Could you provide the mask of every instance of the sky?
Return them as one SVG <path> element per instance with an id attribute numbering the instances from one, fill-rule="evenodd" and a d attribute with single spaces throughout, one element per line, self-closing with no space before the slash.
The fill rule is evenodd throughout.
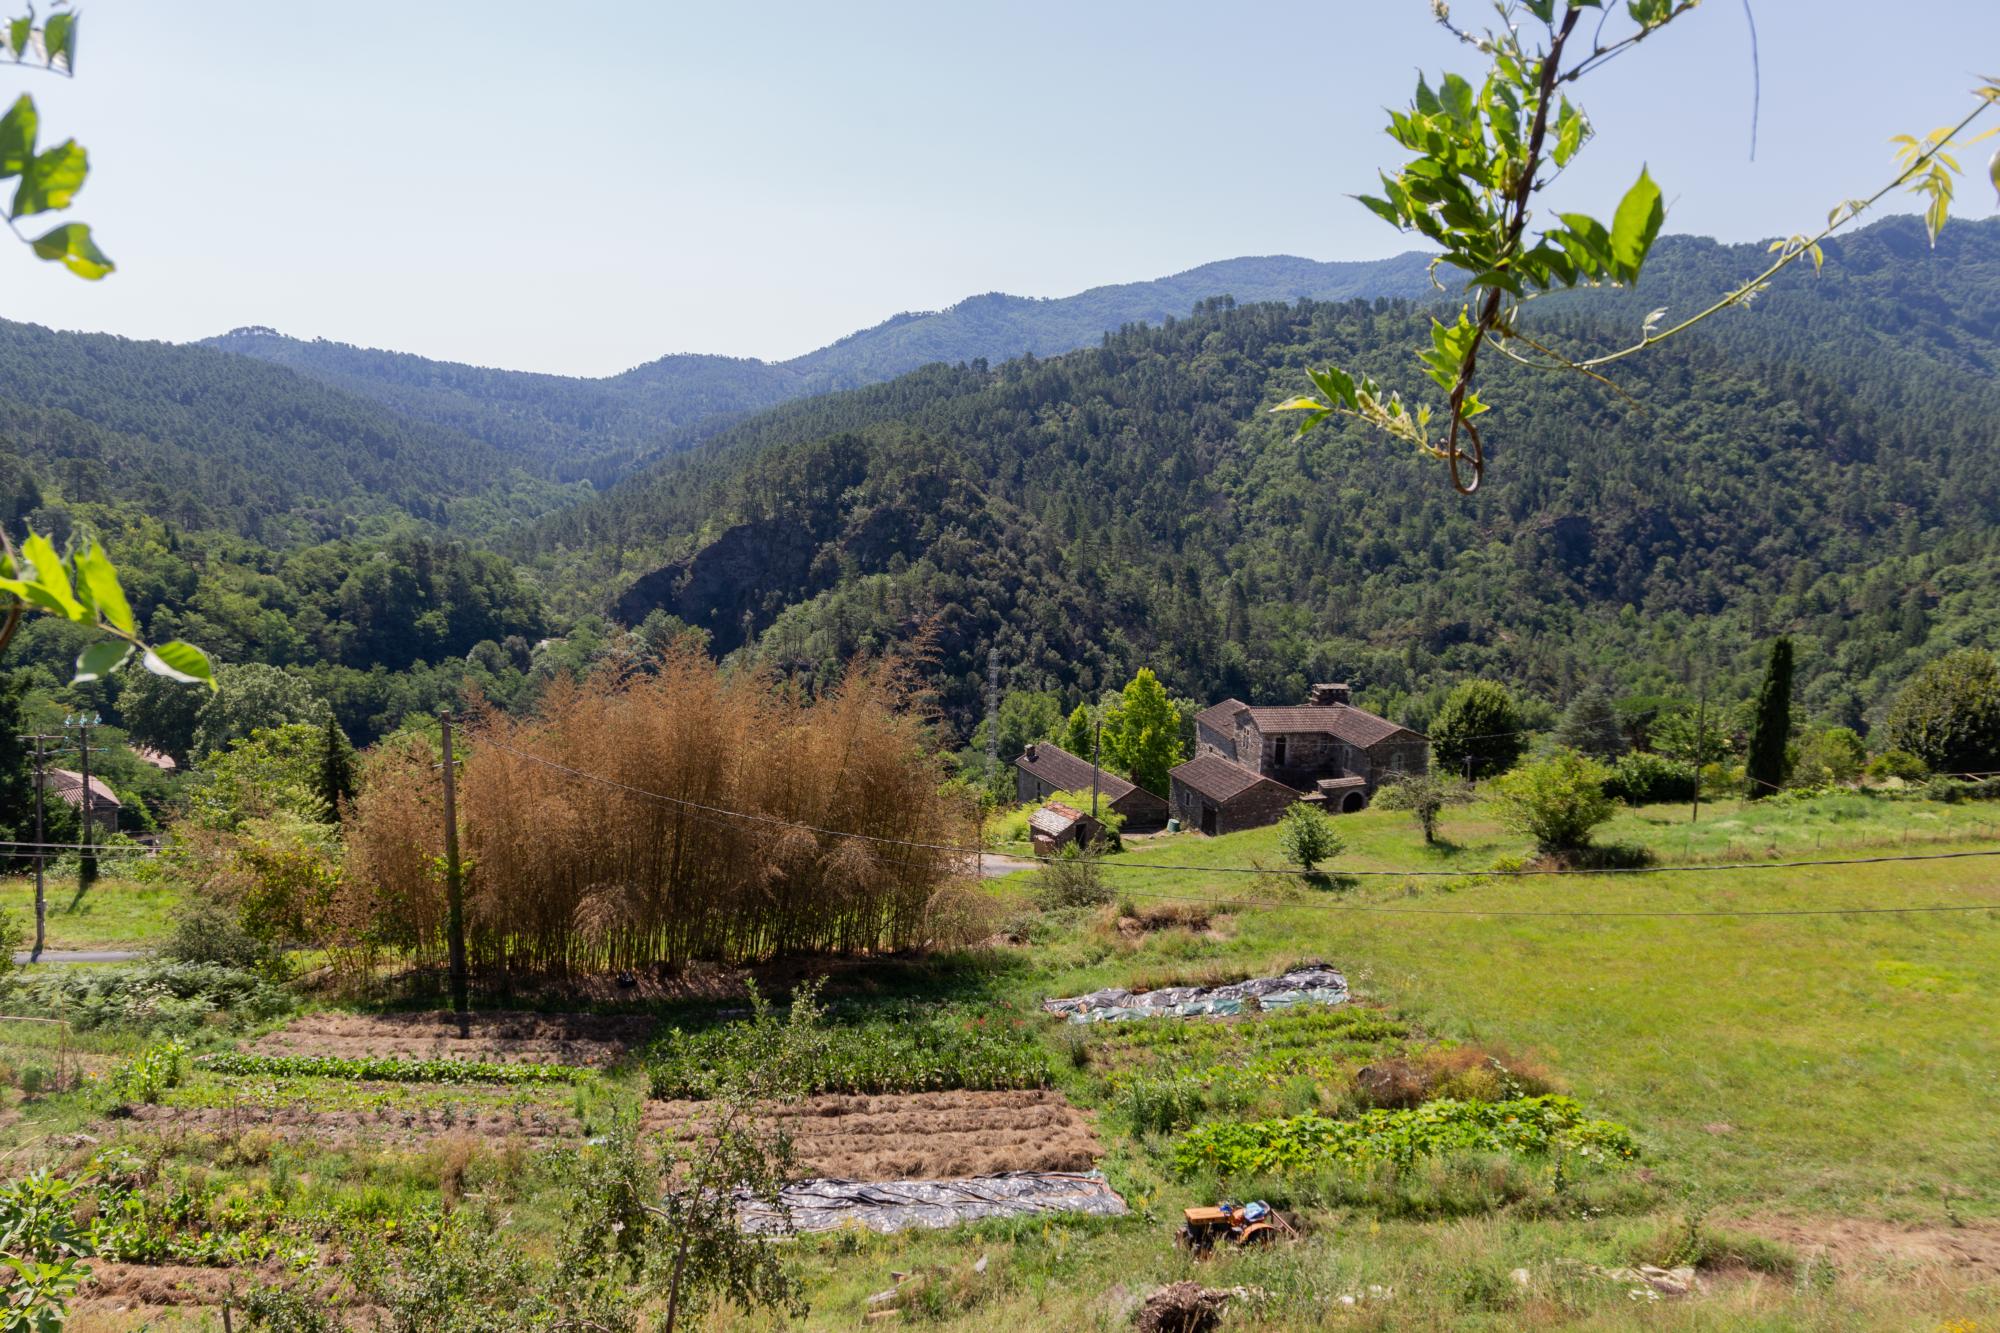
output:
<path id="1" fill-rule="evenodd" d="M 70 216 L 89 222 L 120 271 L 93 285 L 22 253 L 4 269 L 0 317 L 140 338 L 190 340 L 246 324 L 477 364 L 601 376 L 677 351 L 786 359 L 904 310 L 935 309 L 988 290 L 1052 297 L 1255 253 L 1369 260 L 1413 245 L 1353 201 L 1395 157 L 1382 108 L 1408 103 L 1418 69 L 1476 71 L 1476 56 L 1435 27 L 1426 0 L 899 3 L 433 3 L 368 7 L 307 0 L 88 0 L 74 80 L 7 71 L 40 104 L 45 143 L 72 134 L 90 149 L 92 175 Z M 1838 199 L 1874 191 L 1894 173 L 1887 138 L 1957 120 L 1978 72 L 2000 72 L 2000 5 L 1991 0 L 1905 0 L 1893 22 L 1866 0 L 1755 0 L 1763 85 L 1753 161 L 1750 34 L 1741 0 L 1712 0 L 1576 90 L 1599 135 L 1564 177 L 1558 203 L 1607 216 L 1644 162 L 1669 199 L 1668 229 L 1746 241 L 1811 228 Z M 1991 215 L 1994 193 L 1975 179 L 1960 192 L 1963 215 Z M 1491 10 L 1455 4 L 1467 23 Z"/>

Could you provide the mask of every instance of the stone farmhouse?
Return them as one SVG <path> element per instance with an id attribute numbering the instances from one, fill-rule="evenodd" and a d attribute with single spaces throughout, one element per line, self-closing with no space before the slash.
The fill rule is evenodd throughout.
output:
<path id="1" fill-rule="evenodd" d="M 1018 803 L 1041 802 L 1060 792 L 1086 792 L 1092 789 L 1094 775 L 1101 805 L 1124 816 L 1126 832 L 1149 832 L 1164 828 L 1168 817 L 1168 802 L 1121 777 L 1094 766 L 1057 745 L 1046 741 L 1032 744 L 1015 760 Z"/>
<path id="2" fill-rule="evenodd" d="M 1428 769 L 1428 737 L 1352 705 L 1347 684 L 1314 684 L 1305 705 L 1253 707 L 1231 698 L 1196 715 L 1196 756 L 1171 771 L 1170 812 L 1185 827 L 1213 835 L 1274 823 L 1292 802 L 1303 800 L 1343 814 L 1363 808 L 1384 780 Z"/>

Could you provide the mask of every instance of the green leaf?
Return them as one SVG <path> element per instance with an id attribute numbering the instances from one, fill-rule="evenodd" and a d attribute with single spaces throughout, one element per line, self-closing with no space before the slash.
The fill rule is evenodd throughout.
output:
<path id="1" fill-rule="evenodd" d="M 149 672 L 185 683 L 206 682 L 212 690 L 217 688 L 209 658 L 198 648 L 179 639 L 147 649 L 142 663 Z"/>
<path id="2" fill-rule="evenodd" d="M 11 52 L 17 59 L 24 54 L 33 30 L 33 17 L 23 17 L 11 20 L 9 27 L 9 44 Z"/>
<path id="3" fill-rule="evenodd" d="M 1335 367 L 1329 367 L 1321 370 L 1307 370 L 1308 377 L 1333 405 L 1345 407 L 1350 410 L 1358 410 L 1358 401 L 1354 380 L 1349 374 Z"/>
<path id="4" fill-rule="evenodd" d="M 42 588 L 66 617 L 74 621 L 87 621 L 91 618 L 82 604 L 76 597 L 62 559 L 46 536 L 38 533 L 31 533 L 22 544 L 21 551 L 37 573 L 38 581 L 29 586 Z"/>
<path id="5" fill-rule="evenodd" d="M 1618 205 L 1611 228 L 1611 254 L 1617 269 L 1627 282 L 1636 280 L 1662 225 L 1664 214 L 1661 192 L 1643 167 L 1640 176 Z"/>
<path id="6" fill-rule="evenodd" d="M 104 620 L 117 630 L 128 635 L 136 634 L 135 620 L 115 567 L 100 544 L 93 542 L 74 562 L 90 600 Z"/>
<path id="7" fill-rule="evenodd" d="M 32 98 L 23 94 L 0 120 L 0 179 L 21 174 L 33 160 L 38 128 L 38 114 Z"/>
<path id="8" fill-rule="evenodd" d="M 1323 412 L 1327 407 L 1321 400 L 1307 396 L 1295 396 L 1269 409 L 1274 413 L 1301 411 Z"/>
<path id="9" fill-rule="evenodd" d="M 21 174 L 21 182 L 15 194 L 12 216 L 18 218 L 68 206 L 76 192 L 83 186 L 88 173 L 87 151 L 72 139 L 38 155 Z"/>
<path id="10" fill-rule="evenodd" d="M 65 69 L 73 74 L 76 25 L 77 16 L 69 13 L 55 13 L 48 18 L 44 31 L 44 46 L 49 65 L 53 67 L 58 56 L 63 57 Z"/>
<path id="11" fill-rule="evenodd" d="M 95 281 L 115 270 L 115 265 L 95 244 L 88 225 L 80 223 L 65 223 L 31 242 L 34 252 L 43 259 L 60 261 L 78 276 Z"/>
<path id="12" fill-rule="evenodd" d="M 107 640 L 90 645 L 76 658 L 76 672 L 74 680 L 77 684 L 96 680 L 108 675 L 124 663 L 133 650 L 130 645 L 116 640 Z"/>

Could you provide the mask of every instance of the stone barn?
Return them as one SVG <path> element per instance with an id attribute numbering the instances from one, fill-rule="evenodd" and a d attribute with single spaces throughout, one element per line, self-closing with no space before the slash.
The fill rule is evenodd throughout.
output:
<path id="1" fill-rule="evenodd" d="M 1095 775 L 1101 806 L 1124 816 L 1124 832 L 1151 832 L 1164 828 L 1168 815 L 1168 801 L 1118 776 L 1094 766 L 1055 744 L 1046 741 L 1032 744 L 1015 760 L 1018 803 L 1043 801 L 1061 792 L 1090 792 Z"/>

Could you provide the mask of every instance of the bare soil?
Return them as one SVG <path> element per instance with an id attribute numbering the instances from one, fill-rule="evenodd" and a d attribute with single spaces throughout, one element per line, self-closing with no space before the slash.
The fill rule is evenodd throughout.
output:
<path id="1" fill-rule="evenodd" d="M 613 1063 L 649 1039 L 654 1021 L 648 1017 L 500 1012 L 472 1013 L 467 1037 L 460 1037 L 456 1017 L 445 1011 L 412 1013 L 372 1014 L 319 1013 L 306 1015 L 258 1040 L 248 1048 L 258 1054 L 350 1057 L 385 1056 L 598 1066 Z"/>
<path id="2" fill-rule="evenodd" d="M 1784 1218 L 1764 1216 L 1730 1220 L 1725 1225 L 1782 1242 L 1803 1257 L 1819 1254 L 1831 1259 L 1839 1269 L 1850 1271 L 1931 1269 L 1948 1270 L 1983 1281 L 2000 1278 L 2000 1223 L 1978 1221 L 1955 1227 L 1913 1227 L 1863 1218 Z"/>
<path id="3" fill-rule="evenodd" d="M 231 1138 L 261 1132 L 286 1141 L 310 1141 L 323 1146 L 422 1147 L 448 1135 L 464 1136 L 497 1144 L 512 1140 L 539 1143 L 577 1136 L 580 1128 L 571 1112 L 555 1108 L 531 1110 L 517 1118 L 510 1111 L 482 1110 L 457 1113 L 448 1121 L 436 1111 L 425 1113 L 396 1109 L 322 1110 L 300 1105 L 276 1107 L 180 1107 L 144 1105 L 133 1108 L 129 1122 L 153 1131 Z"/>
<path id="4" fill-rule="evenodd" d="M 770 1112 L 792 1137 L 800 1165 L 811 1174 L 860 1180 L 939 1179 L 996 1174 L 1011 1171 L 1081 1171 L 1093 1167 L 1103 1151 L 1089 1118 L 1053 1090 L 952 1092 L 867 1096 L 823 1095 Z M 687 1130 L 700 1113 L 700 1102 L 649 1102 L 642 1119 L 642 1130 Z"/>

